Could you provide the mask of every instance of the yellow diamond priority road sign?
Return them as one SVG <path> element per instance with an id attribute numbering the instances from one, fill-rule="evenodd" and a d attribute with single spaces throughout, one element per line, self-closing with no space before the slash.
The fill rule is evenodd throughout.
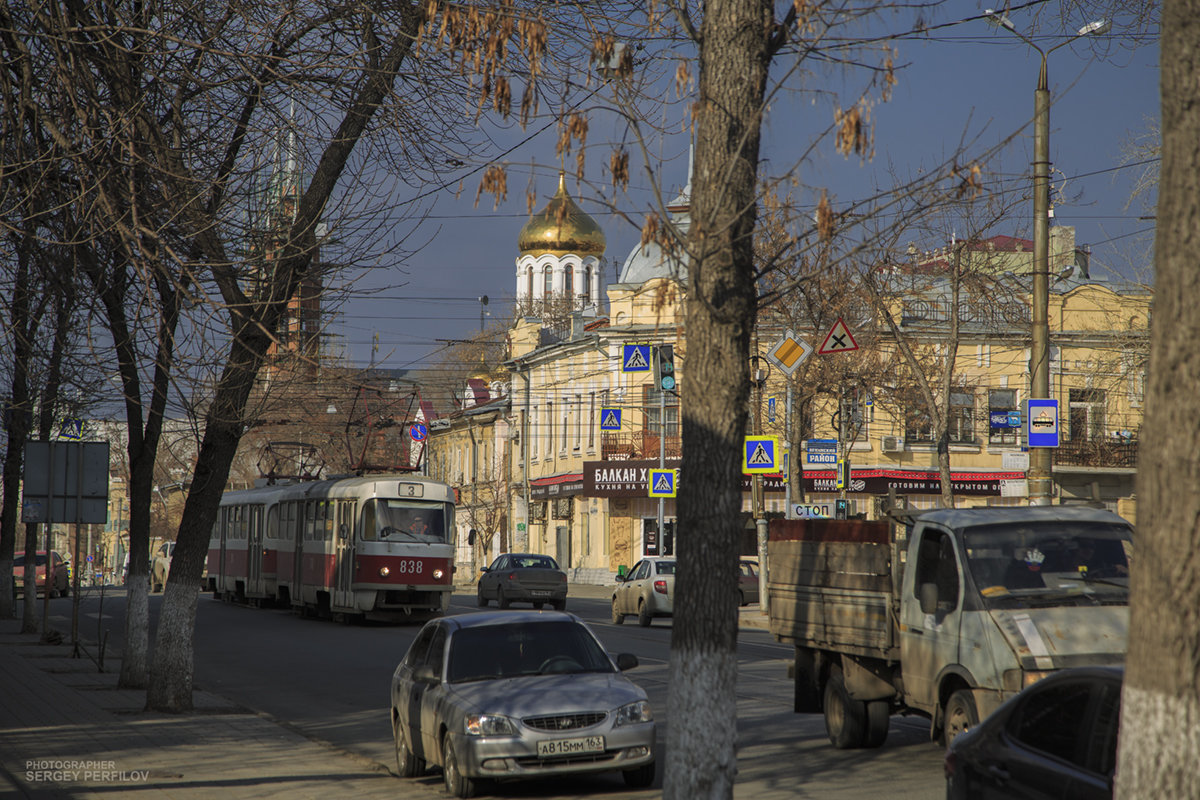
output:
<path id="1" fill-rule="evenodd" d="M 790 377 L 807 357 L 812 353 L 813 349 L 808 343 L 801 339 L 792 331 L 788 330 L 780 340 L 774 344 L 767 354 L 767 358 Z"/>

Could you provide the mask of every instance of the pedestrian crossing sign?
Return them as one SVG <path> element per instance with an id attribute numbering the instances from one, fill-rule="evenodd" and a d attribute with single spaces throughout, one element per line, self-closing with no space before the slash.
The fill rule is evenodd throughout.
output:
<path id="1" fill-rule="evenodd" d="M 779 451 L 777 438 L 769 436 L 747 436 L 744 443 L 743 454 L 743 473 L 774 473 L 780 470 L 778 455 Z"/>
<path id="2" fill-rule="evenodd" d="M 664 497 L 675 498 L 677 491 L 677 470 L 660 470 L 650 469 L 649 474 L 649 497 Z"/>
<path id="3" fill-rule="evenodd" d="M 651 372 L 651 345 L 647 344 L 623 344 L 622 373 Z"/>
<path id="4" fill-rule="evenodd" d="M 600 429 L 607 431 L 617 431 L 621 429 L 621 409 L 617 408 L 601 408 Z"/>

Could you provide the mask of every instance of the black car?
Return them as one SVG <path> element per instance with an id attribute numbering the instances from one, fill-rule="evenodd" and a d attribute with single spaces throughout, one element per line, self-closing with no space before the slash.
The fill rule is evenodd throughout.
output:
<path id="1" fill-rule="evenodd" d="M 537 610 L 546 605 L 560 611 L 565 608 L 568 585 L 566 574 L 552 557 L 543 554 L 527 553 L 509 553 L 498 556 L 489 567 L 482 568 L 477 587 L 477 599 L 479 607 L 485 607 L 494 599 L 501 609 L 507 609 L 512 602 L 531 603 Z"/>
<path id="2" fill-rule="evenodd" d="M 1082 667 L 1059 671 L 1022 690 L 976 726 L 955 738 L 946 752 L 947 800 L 1052 799 L 1096 800 L 1112 798 L 1123 673 L 1123 667 Z"/>

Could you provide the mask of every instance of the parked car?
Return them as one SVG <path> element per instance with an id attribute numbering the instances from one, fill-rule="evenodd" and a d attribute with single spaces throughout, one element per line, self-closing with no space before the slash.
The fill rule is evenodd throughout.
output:
<path id="1" fill-rule="evenodd" d="M 50 588 L 50 597 L 69 596 L 70 578 L 69 565 L 57 551 L 50 551 L 50 559 L 52 566 L 52 576 Z M 14 592 L 18 597 L 23 593 L 24 583 L 25 552 L 18 552 L 14 554 L 13 569 L 13 580 Z M 46 590 L 46 570 L 47 556 L 46 551 L 38 551 L 36 555 L 36 570 L 35 585 L 39 594 L 44 594 Z"/>
<path id="2" fill-rule="evenodd" d="M 1069 797 L 1078 800 L 1095 800 L 1112 798 L 1123 673 L 1123 667 L 1082 667 L 1060 670 L 1027 687 L 971 729 L 953 739 L 944 758 L 948 800 L 1019 798 L 1023 800 L 1046 800 Z"/>
<path id="3" fill-rule="evenodd" d="M 629 787 L 644 788 L 654 782 L 656 728 L 645 692 L 621 673 L 638 665 L 635 655 L 619 654 L 614 661 L 586 625 L 577 616 L 558 612 L 508 611 L 497 613 L 474 613 L 439 618 L 426 623 L 397 667 L 391 680 L 390 709 L 399 776 L 409 778 L 425 774 L 428 765 L 441 765 L 446 791 L 461 798 L 473 795 L 480 779 L 511 780 L 620 771 Z"/>
<path id="4" fill-rule="evenodd" d="M 739 605 L 743 606 L 759 602 L 759 576 L 757 563 L 743 558 L 739 563 Z"/>
<path id="5" fill-rule="evenodd" d="M 507 609 L 513 601 L 531 603 L 535 609 L 540 609 L 547 603 L 557 610 L 565 609 L 568 586 L 566 574 L 554 559 L 547 555 L 524 553 L 512 553 L 499 555 L 489 567 L 482 568 L 477 588 L 477 602 L 480 607 L 485 607 L 493 599 L 501 609 Z"/>
<path id="6" fill-rule="evenodd" d="M 676 570 L 676 560 L 670 557 L 650 557 L 640 560 L 626 576 L 617 576 L 618 584 L 612 594 L 612 623 L 622 624 L 626 615 L 636 614 L 640 625 L 647 628 L 655 617 L 669 617 L 673 615 L 674 578 Z"/>

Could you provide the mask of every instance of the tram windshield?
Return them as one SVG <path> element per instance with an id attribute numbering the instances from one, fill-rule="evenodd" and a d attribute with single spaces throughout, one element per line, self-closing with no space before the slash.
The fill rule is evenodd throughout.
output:
<path id="1" fill-rule="evenodd" d="M 446 520 L 446 505 L 442 503 L 408 500 L 375 498 L 366 502 L 363 511 L 362 539 L 369 541 L 410 541 L 430 543 L 440 543 L 449 541 Z"/>

